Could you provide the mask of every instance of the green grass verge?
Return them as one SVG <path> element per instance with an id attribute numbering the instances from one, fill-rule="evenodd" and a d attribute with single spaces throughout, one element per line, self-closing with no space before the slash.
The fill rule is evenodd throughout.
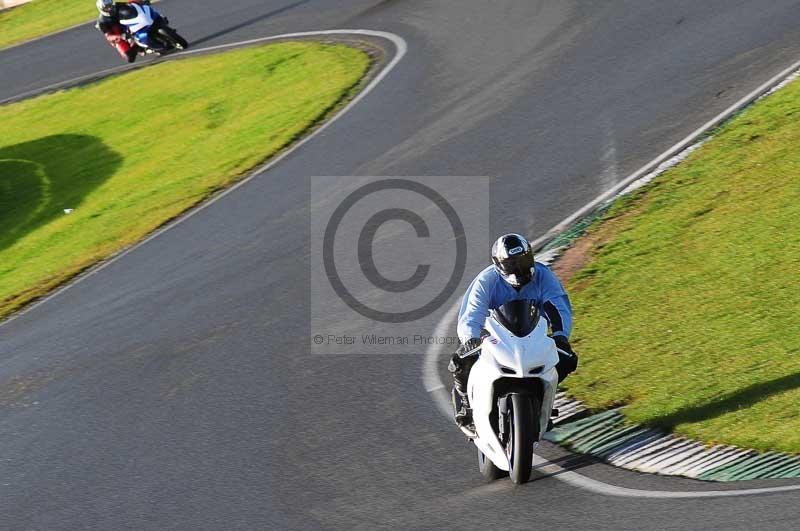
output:
<path id="1" fill-rule="evenodd" d="M 370 65 L 367 53 L 344 45 L 296 42 L 268 45 L 214 55 L 163 63 L 87 86 L 0 107 L 0 221 L 0 317 L 6 315 L 94 263 L 135 242 L 164 223 L 229 184 L 307 131 L 354 91 Z M 75 209 L 68 216 L 63 209 Z"/>
<path id="2" fill-rule="evenodd" d="M 576 318 L 575 345 L 582 355 L 580 370 L 565 383 L 570 393 L 598 410 L 624 404 L 626 417 L 632 421 L 672 428 L 675 432 L 708 442 L 719 442 L 765 450 L 800 452 L 800 208 L 800 82 L 795 82 L 738 115 L 684 162 L 632 197 L 621 199 L 588 234 L 602 240 L 570 283 Z"/>
<path id="3" fill-rule="evenodd" d="M 92 20 L 98 14 L 93 0 L 34 0 L 33 1 L 10 9 L 0 11 L 0 49 L 82 23 Z"/>

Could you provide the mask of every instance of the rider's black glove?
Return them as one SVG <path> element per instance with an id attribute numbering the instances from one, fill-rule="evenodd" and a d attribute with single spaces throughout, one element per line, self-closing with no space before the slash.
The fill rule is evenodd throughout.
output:
<path id="1" fill-rule="evenodd" d="M 558 349 L 574 354 L 574 353 L 567 337 L 562 335 L 557 335 L 552 337 Z"/>
<path id="2" fill-rule="evenodd" d="M 559 351 L 559 362 L 556 368 L 558 375 L 559 382 L 565 379 L 567 375 L 573 372 L 577 369 L 578 361 L 578 356 L 573 350 L 567 338 L 561 334 L 552 338 L 554 340 Z"/>
<path id="3" fill-rule="evenodd" d="M 448 366 L 448 370 L 452 373 L 456 373 L 465 366 L 465 355 L 480 346 L 481 342 L 480 338 L 472 338 L 460 345 L 454 353 Z M 468 358 L 475 358 L 478 352 L 473 352 Z"/>
<path id="4" fill-rule="evenodd" d="M 481 340 L 478 338 L 471 338 L 462 344 L 456 352 L 458 353 L 460 357 L 464 357 L 468 353 L 481 346 Z"/>

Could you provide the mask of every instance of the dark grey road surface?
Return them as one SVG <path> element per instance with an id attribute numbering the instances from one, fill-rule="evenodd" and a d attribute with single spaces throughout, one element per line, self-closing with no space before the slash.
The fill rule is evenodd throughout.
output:
<path id="1" fill-rule="evenodd" d="M 281 163 L 207 209 L 24 316 L 0 327 L 0 529 L 631 529 L 798 529 L 798 493 L 708 500 L 639 500 L 591 494 L 549 476 L 521 488 L 481 484 L 472 450 L 435 408 L 420 382 L 422 356 L 310 356 L 307 250 L 309 220 L 307 177 L 318 175 L 486 175 L 494 178 L 492 234 L 513 229 L 535 237 L 800 56 L 800 1 L 490 2 L 334 1 L 168 0 L 161 7 L 190 41 L 210 45 L 284 32 L 348 27 L 389 30 L 408 40 L 408 56 L 358 107 Z M 90 28 L 81 28 L 0 53 L 0 99 L 117 64 L 118 58 Z M 584 462 L 578 472 L 610 483 L 646 489 L 701 490 L 709 485 L 628 473 Z M 127 110 L 122 94 L 119 108 L 97 109 L 111 119 Z"/>

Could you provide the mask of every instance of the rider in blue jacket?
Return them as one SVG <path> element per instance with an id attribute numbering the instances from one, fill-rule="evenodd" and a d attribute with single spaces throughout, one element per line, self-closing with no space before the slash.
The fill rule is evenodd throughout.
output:
<path id="1" fill-rule="evenodd" d="M 462 344 L 453 356 L 448 367 L 454 378 L 453 397 L 456 423 L 463 426 L 471 424 L 471 413 L 466 393 L 469 371 L 478 357 L 483 325 L 490 312 L 509 302 L 516 300 L 533 300 L 549 323 L 552 337 L 558 347 L 560 360 L 556 368 L 561 381 L 577 368 L 577 356 L 573 351 L 568 340 L 572 327 L 572 311 L 569 299 L 560 282 L 553 272 L 543 264 L 535 262 L 533 252 L 527 239 L 517 234 L 507 234 L 499 238 L 492 247 L 492 265 L 483 270 L 471 283 L 463 299 L 459 312 L 457 332 Z"/>

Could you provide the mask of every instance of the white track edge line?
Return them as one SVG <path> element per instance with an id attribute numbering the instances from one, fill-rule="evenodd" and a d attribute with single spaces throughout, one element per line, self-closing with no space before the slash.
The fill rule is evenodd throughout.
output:
<path id="1" fill-rule="evenodd" d="M 667 491 L 635 489 L 608 484 L 565 469 L 556 464 L 544 460 L 544 464 L 536 468 L 570 485 L 601 495 L 632 498 L 685 499 L 731 497 L 770 494 L 800 490 L 800 485 L 792 485 L 762 488 L 698 491 Z"/>
<path id="2" fill-rule="evenodd" d="M 649 162 L 554 226 L 533 242 L 532 247 L 537 248 L 568 228 L 576 221 L 604 202 L 612 199 L 640 178 L 645 178 L 662 163 L 690 147 L 711 129 L 725 121 L 761 96 L 771 92 L 800 68 L 800 61 L 796 61 L 746 95 Z M 653 498 L 696 498 L 740 496 L 775 493 L 800 490 L 800 485 L 746 489 L 695 491 L 655 491 L 625 488 L 604 483 L 565 469 L 538 456 L 534 456 L 544 462 L 536 467 L 571 485 L 599 494 L 626 497 Z M 439 376 L 437 367 L 440 355 L 444 347 L 440 345 L 430 345 L 426 351 L 424 358 L 422 381 L 437 408 L 448 420 L 452 418 L 452 409 L 447 388 Z M 436 332 L 444 335 L 456 319 L 458 304 L 447 311 L 435 327 Z"/>
<path id="3" fill-rule="evenodd" d="M 328 35 L 361 35 L 380 38 L 390 41 L 395 47 L 394 56 L 352 100 L 308 135 L 264 164 L 250 171 L 246 177 L 220 193 L 190 210 L 157 230 L 139 242 L 118 252 L 42 298 L 34 302 L 0 322 L 0 328 L 32 311 L 67 290 L 104 269 L 140 247 L 207 208 L 277 164 L 316 137 L 354 107 L 375 88 L 395 67 L 407 53 L 407 42 L 401 37 L 393 33 L 376 30 L 358 29 L 340 29 L 291 33 L 272 36 L 194 50 L 172 56 L 185 55 L 253 44 L 275 40 Z M 89 77 L 98 75 L 93 73 Z"/>
<path id="4" fill-rule="evenodd" d="M 600 194 L 591 201 L 550 229 L 532 243 L 533 248 L 541 245 L 558 233 L 562 232 L 578 219 L 585 215 L 602 203 L 613 198 L 630 184 L 644 176 L 663 162 L 691 145 L 711 129 L 727 119 L 789 76 L 800 68 L 800 61 L 797 61 L 768 80 L 692 132 L 679 142 L 670 147 L 652 160 L 608 190 Z"/>
<path id="5" fill-rule="evenodd" d="M 122 64 L 95 72 L 85 74 L 26 91 L 0 100 L 0 105 L 12 103 L 57 90 L 71 88 L 93 79 L 101 79 L 119 73 L 145 68 L 190 55 L 231 48 L 242 47 L 263 42 L 296 38 L 312 37 L 322 35 L 344 35 L 357 34 L 385 38 L 392 41 L 399 52 L 400 48 L 392 36 L 402 41 L 403 56 L 408 48 L 403 38 L 395 34 L 376 30 L 352 29 L 343 29 L 339 30 L 324 30 L 281 34 L 195 49 L 174 53 L 159 57 L 152 61 L 143 63 Z M 390 63 L 386 68 L 395 66 Z"/>

